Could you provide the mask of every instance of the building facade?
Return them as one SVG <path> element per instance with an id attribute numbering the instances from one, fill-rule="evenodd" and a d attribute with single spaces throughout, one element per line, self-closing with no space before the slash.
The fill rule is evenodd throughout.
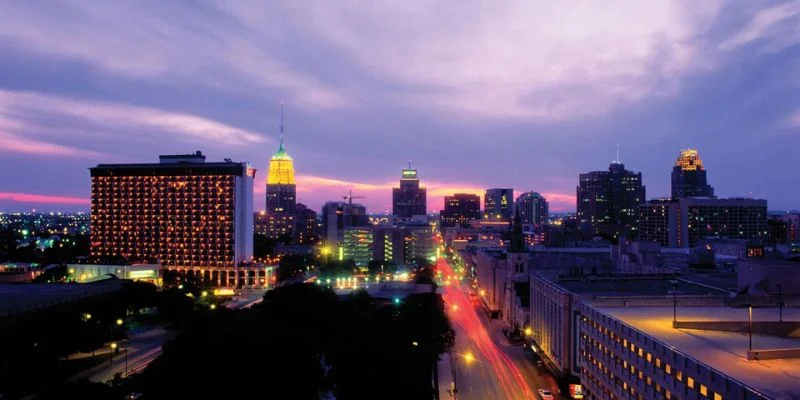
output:
<path id="1" fill-rule="evenodd" d="M 686 149 L 681 151 L 673 168 L 671 179 L 672 198 L 701 197 L 714 197 L 714 189 L 707 182 L 707 173 L 696 149 Z"/>
<path id="2" fill-rule="evenodd" d="M 269 161 L 269 169 L 266 184 L 266 204 L 267 236 L 274 239 L 286 235 L 291 236 L 294 228 L 296 197 L 295 175 L 293 164 L 293 160 L 284 149 L 283 137 L 281 137 L 279 148 Z"/>
<path id="3" fill-rule="evenodd" d="M 158 262 L 168 269 L 187 269 L 205 271 L 234 268 L 240 263 L 251 261 L 253 248 L 253 206 L 252 202 L 253 182 L 256 171 L 247 162 L 205 162 L 205 156 L 199 151 L 194 154 L 161 156 L 158 164 L 102 164 L 90 169 L 91 181 L 91 205 L 90 260 L 97 263 L 136 262 Z"/>
<path id="4" fill-rule="evenodd" d="M 683 198 L 672 200 L 660 200 L 647 203 L 639 207 L 639 237 L 641 241 L 654 242 L 666 247 L 695 247 L 700 240 L 713 237 L 764 241 L 768 239 L 769 232 L 766 200 L 738 198 L 725 199 L 709 198 Z"/>
<path id="5" fill-rule="evenodd" d="M 513 202 L 514 200 L 513 189 L 509 188 L 494 188 L 490 189 L 486 189 L 484 195 L 484 220 L 497 220 L 511 222 L 513 213 Z"/>
<path id="6" fill-rule="evenodd" d="M 546 225 L 548 223 L 549 215 L 549 206 L 547 200 L 540 194 L 536 192 L 527 192 L 520 195 L 516 201 L 516 207 L 518 208 L 522 224 L 526 227 L 534 227 Z"/>
<path id="7" fill-rule="evenodd" d="M 417 215 L 427 215 L 426 200 L 426 188 L 420 186 L 416 168 L 412 170 L 409 163 L 409 168 L 402 171 L 399 188 L 393 188 L 393 209 L 392 213 L 398 218 L 409 219 Z"/>
<path id="8" fill-rule="evenodd" d="M 334 247 L 338 246 L 343 238 L 343 230 L 347 227 L 360 227 L 370 225 L 369 218 L 366 211 L 366 207 L 360 204 L 338 201 L 331 201 L 324 204 L 321 211 L 322 233 L 323 239 L 326 244 Z"/>
<path id="9" fill-rule="evenodd" d="M 296 243 L 301 244 L 313 245 L 317 243 L 319 238 L 317 231 L 318 229 L 317 213 L 302 203 L 297 203 L 295 209 L 295 225 L 293 231 L 293 238 Z"/>
<path id="10" fill-rule="evenodd" d="M 481 216 L 480 205 L 480 200 L 479 196 L 472 194 L 464 194 L 462 193 L 444 197 L 444 206 L 440 214 L 440 222 L 442 227 L 469 227 L 472 221 L 479 220 Z"/>
<path id="11" fill-rule="evenodd" d="M 577 218 L 582 223 L 590 223 L 597 233 L 603 233 L 617 237 L 621 235 L 636 236 L 638 228 L 639 206 L 645 202 L 646 189 L 642 181 L 642 174 L 626 170 L 624 164 L 614 161 L 609 167 L 608 171 L 596 171 L 580 174 L 577 190 Z"/>

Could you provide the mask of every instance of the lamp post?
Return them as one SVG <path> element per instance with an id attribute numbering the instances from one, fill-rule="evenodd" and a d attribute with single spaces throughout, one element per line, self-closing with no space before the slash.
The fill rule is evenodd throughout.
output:
<path id="1" fill-rule="evenodd" d="M 672 281 L 673 301 L 673 327 L 675 327 L 677 320 L 677 281 Z"/>
<path id="2" fill-rule="evenodd" d="M 749 325 L 748 323 L 749 330 L 748 328 L 749 338 L 749 350 L 752 351 L 752 305 L 748 305 L 748 313 L 749 317 L 748 319 Z"/>

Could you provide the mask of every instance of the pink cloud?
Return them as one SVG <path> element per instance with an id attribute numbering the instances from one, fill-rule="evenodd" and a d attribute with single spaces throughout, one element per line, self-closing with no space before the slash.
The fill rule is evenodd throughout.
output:
<path id="1" fill-rule="evenodd" d="M 4 145 L 3 150 L 7 152 L 16 152 L 29 154 L 89 158 L 100 158 L 104 154 L 87 150 L 36 140 L 28 139 L 12 135 L 5 134 L 0 131 L 0 140 L 2 140 Z"/>
<path id="2" fill-rule="evenodd" d="M 12 192 L 0 192 L 0 200 L 10 201 L 14 202 L 25 203 L 53 204 L 74 205 L 89 205 L 90 202 L 88 198 L 64 196 L 40 195 L 36 194 Z"/>

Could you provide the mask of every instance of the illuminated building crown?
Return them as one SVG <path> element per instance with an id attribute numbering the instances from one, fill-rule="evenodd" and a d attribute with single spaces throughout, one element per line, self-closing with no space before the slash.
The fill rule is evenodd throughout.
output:
<path id="1" fill-rule="evenodd" d="M 283 126 L 283 103 L 281 103 L 281 108 L 280 143 L 278 151 L 274 154 L 270 160 L 267 181 L 267 185 L 295 185 L 295 176 L 293 164 L 293 160 L 284 149 Z"/>
<path id="2" fill-rule="evenodd" d="M 699 157 L 698 151 L 694 149 L 685 149 L 687 150 L 682 150 L 676 162 L 676 166 L 682 167 L 680 168 L 685 171 L 696 170 L 704 170 L 704 167 L 702 161 Z"/>

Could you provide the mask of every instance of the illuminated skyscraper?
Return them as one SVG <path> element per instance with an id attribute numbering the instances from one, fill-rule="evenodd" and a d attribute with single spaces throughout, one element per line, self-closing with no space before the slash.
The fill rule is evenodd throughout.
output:
<path id="1" fill-rule="evenodd" d="M 412 169 L 409 162 L 409 168 L 402 170 L 402 174 L 399 188 L 393 188 L 393 213 L 397 218 L 409 219 L 416 215 L 427 215 L 426 202 L 426 188 L 420 187 L 416 169 Z"/>
<path id="2" fill-rule="evenodd" d="M 702 161 L 699 156 L 698 151 L 694 149 L 687 149 L 681 151 L 672 172 L 672 198 L 701 197 L 714 197 L 714 188 L 707 183 L 707 174 Z"/>
<path id="3" fill-rule="evenodd" d="M 240 263 L 252 260 L 253 223 L 252 200 L 253 182 L 256 171 L 248 163 L 232 162 L 205 162 L 205 156 L 199 151 L 192 155 L 160 155 L 160 163 L 136 164 L 102 164 L 90 169 L 91 181 L 91 202 L 90 259 L 98 263 L 159 262 L 167 269 L 178 270 L 224 285 L 236 285 L 235 269 Z"/>
<path id="4" fill-rule="evenodd" d="M 638 228 L 639 205 L 645 202 L 645 187 L 642 183 L 642 174 L 626 170 L 625 165 L 618 161 L 614 161 L 610 165 L 608 171 L 592 171 L 580 175 L 576 198 L 577 202 L 576 208 L 579 222 L 591 223 L 597 233 L 603 233 L 615 237 L 620 235 L 635 236 Z"/>
<path id="5" fill-rule="evenodd" d="M 283 235 L 292 235 L 294 224 L 296 200 L 295 171 L 294 171 L 293 160 L 284 149 L 283 105 L 281 105 L 280 143 L 278 151 L 270 158 L 266 187 L 266 216 L 268 220 L 268 237 L 277 238 Z"/>
<path id="6" fill-rule="evenodd" d="M 522 226 L 541 226 L 547 224 L 549 216 L 549 206 L 547 200 L 540 194 L 536 192 L 527 192 L 520 195 L 516 201 L 516 207 L 518 208 Z"/>
<path id="7" fill-rule="evenodd" d="M 495 188 L 485 190 L 484 201 L 484 220 L 494 220 L 511 221 L 513 212 L 513 189 L 509 188 Z"/>
<path id="8" fill-rule="evenodd" d="M 479 220 L 481 215 L 480 210 L 480 199 L 478 195 L 460 193 L 444 197 L 444 207 L 440 214 L 441 226 L 445 227 L 462 226 L 468 226 L 473 220 Z"/>

